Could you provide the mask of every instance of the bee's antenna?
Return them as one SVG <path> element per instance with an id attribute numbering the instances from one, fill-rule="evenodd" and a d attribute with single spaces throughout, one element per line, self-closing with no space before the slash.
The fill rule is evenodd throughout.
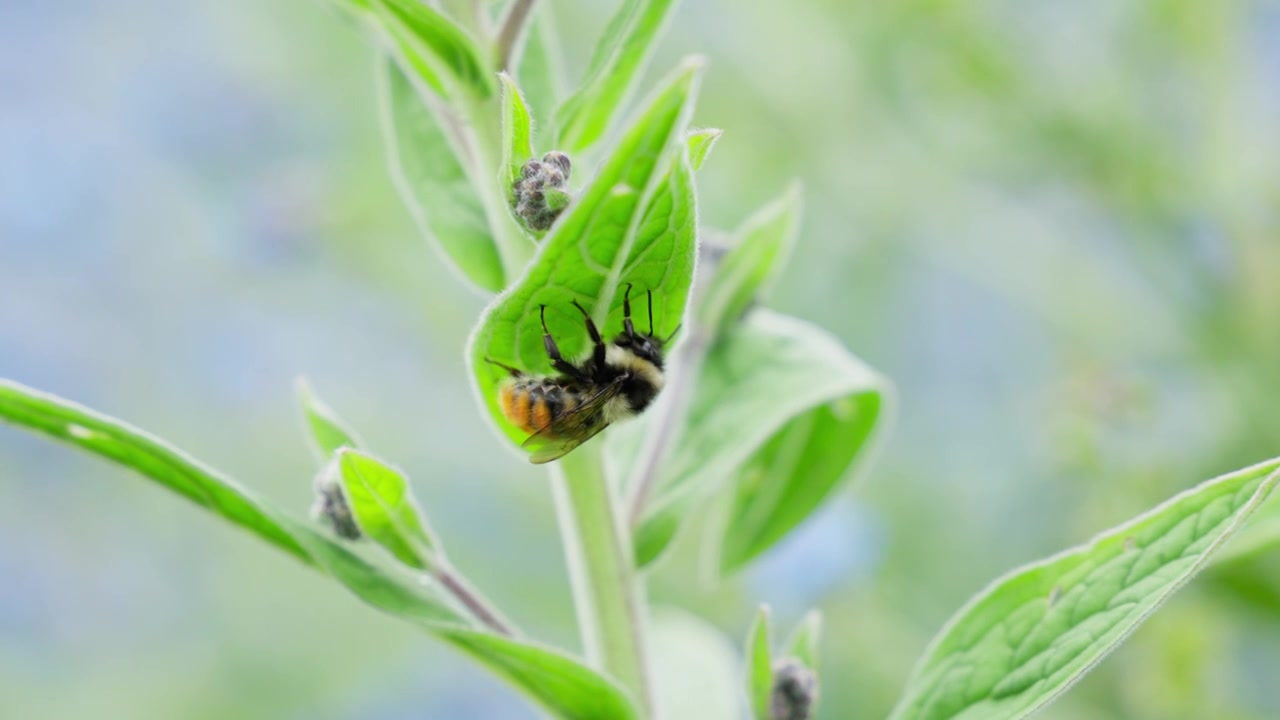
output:
<path id="1" fill-rule="evenodd" d="M 624 295 L 624 329 L 628 336 L 634 336 L 635 332 L 631 316 L 631 309 L 629 299 L 629 294 L 632 288 L 632 284 L 628 282 Z"/>
<path id="2" fill-rule="evenodd" d="M 653 317 L 652 290 L 647 291 L 650 330 L 649 335 L 651 338 L 654 334 Z"/>
<path id="3" fill-rule="evenodd" d="M 499 362 L 488 357 L 484 357 L 484 361 L 503 369 L 509 372 L 511 376 L 519 378 L 524 376 L 524 372 L 512 366 Z"/>
<path id="4" fill-rule="evenodd" d="M 669 344 L 674 337 L 679 332 L 682 327 L 682 322 L 664 339 L 660 340 L 663 347 Z"/>

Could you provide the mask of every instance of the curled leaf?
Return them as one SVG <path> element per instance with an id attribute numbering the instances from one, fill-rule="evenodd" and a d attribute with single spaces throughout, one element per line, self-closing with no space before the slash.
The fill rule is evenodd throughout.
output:
<path id="1" fill-rule="evenodd" d="M 350 512 L 363 534 L 382 546 L 403 563 L 417 569 L 427 569 L 436 563 L 439 544 L 418 505 L 403 473 L 368 453 L 348 448 L 339 451 L 336 459 L 341 482 Z"/>
<path id="2" fill-rule="evenodd" d="M 470 340 L 468 354 L 474 384 L 494 422 L 517 445 L 526 435 L 505 419 L 497 403 L 498 388 L 507 373 L 486 359 L 534 373 L 553 372 L 544 347 L 538 308 L 545 304 L 548 327 L 566 359 L 580 357 L 589 344 L 581 314 L 570 304 L 576 300 L 590 313 L 604 334 L 614 335 L 622 328 L 622 292 L 628 283 L 635 288 L 634 300 L 652 292 L 654 333 L 663 337 L 673 332 L 681 321 L 692 280 L 696 234 L 696 200 L 682 140 L 696 93 L 700 62 L 686 62 L 646 104 L 593 178 L 559 218 L 523 276 L 489 306 Z M 647 331 L 647 318 L 641 315 L 636 324 Z M 637 313 L 648 314 L 642 299 Z"/>

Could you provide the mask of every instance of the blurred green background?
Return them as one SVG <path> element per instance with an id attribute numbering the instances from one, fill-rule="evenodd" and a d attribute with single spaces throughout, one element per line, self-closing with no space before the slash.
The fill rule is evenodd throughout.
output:
<path id="1" fill-rule="evenodd" d="M 695 122 L 728 131 L 699 179 L 705 224 L 730 228 L 797 176 L 806 186 L 802 241 L 772 304 L 823 324 L 898 384 L 901 404 L 890 439 L 869 473 L 755 568 L 717 587 L 700 581 L 690 541 L 651 578 L 651 599 L 690 608 L 739 642 L 757 602 L 769 602 L 785 628 L 812 605 L 825 611 L 823 719 L 882 718 L 930 636 L 964 600 L 1004 570 L 1085 540 L 1197 481 L 1280 453 L 1280 3 L 1269 0 L 776 2 L 684 0 L 649 76 L 694 51 L 711 60 Z M 483 302 L 450 277 L 415 231 L 385 172 L 374 103 L 371 52 L 355 29 L 321 1 L 174 3 L 155 0 L 16 0 L 0 7 L 0 375 L 51 390 L 156 432 L 285 506 L 306 511 L 313 468 L 291 397 L 293 377 L 303 372 L 382 455 L 404 465 L 457 563 L 535 637 L 576 648 L 574 621 L 544 476 L 499 446 L 472 404 L 460 348 Z M 522 700 L 434 641 L 364 608 L 331 583 L 148 483 L 34 437 L 0 427 L 0 718 L 535 718 Z M 1179 595 L 1044 718 L 1280 718 L 1280 563 L 1266 557 L 1215 569 Z M 574 80 L 614 3 L 552 0 Z"/>

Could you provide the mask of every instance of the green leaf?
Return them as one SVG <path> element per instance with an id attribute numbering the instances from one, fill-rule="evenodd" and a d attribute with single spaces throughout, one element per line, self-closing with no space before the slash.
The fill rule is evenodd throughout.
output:
<path id="1" fill-rule="evenodd" d="M 57 397 L 0 378 L 0 417 L 21 427 L 40 432 L 138 472 L 335 578 L 363 601 L 387 613 L 408 620 L 467 653 L 540 704 L 555 717 L 571 720 L 629 719 L 637 717 L 628 699 L 615 684 L 572 658 L 530 642 L 498 636 L 470 627 L 475 621 L 439 596 L 437 588 L 418 577 L 373 565 L 342 544 L 273 509 L 231 481 L 160 440 L 122 422 Z"/>
<path id="2" fill-rule="evenodd" d="M 398 470 L 367 453 L 348 448 L 340 451 L 337 458 L 344 493 L 354 518 L 362 533 L 382 546 L 403 563 L 417 569 L 426 569 L 436 565 L 439 543 L 427 524 L 404 475 Z"/>
<path id="3" fill-rule="evenodd" d="M 1276 495 L 1262 505 L 1233 539 L 1231 543 L 1214 557 L 1215 564 L 1224 564 L 1275 550 L 1280 546 L 1280 495 Z"/>
<path id="4" fill-rule="evenodd" d="M 658 491 L 638 527 L 635 542 L 637 562 L 644 566 L 659 556 L 696 506 L 728 479 L 737 479 L 732 517 L 721 540 L 721 566 L 724 571 L 736 569 L 769 548 L 816 509 L 845 477 L 880 423 L 890 399 L 890 383 L 849 353 L 837 340 L 816 326 L 759 308 L 715 345 L 698 368 L 694 394 L 659 475 Z M 610 442 L 611 467 L 632 467 L 651 417 L 637 427 L 627 429 Z"/>
<path id="5" fill-rule="evenodd" d="M 1202 483 L 1084 545 L 1010 572 L 980 593 L 954 616 L 935 639 L 909 681 L 892 717 L 898 720 L 966 719 L 998 720 L 1027 717 L 1062 694 L 1107 655 L 1172 594 L 1197 573 L 1280 481 L 1280 460 L 1273 460 Z"/>
<path id="6" fill-rule="evenodd" d="M 708 128 L 688 132 L 687 138 L 689 150 L 690 165 L 694 171 L 700 170 L 707 157 L 723 133 L 721 129 Z"/>
<path id="7" fill-rule="evenodd" d="M 711 328 L 713 338 L 722 335 L 730 325 L 737 322 L 748 308 L 765 297 L 790 255 L 798 235 L 801 214 L 802 197 L 799 183 L 793 183 L 780 198 L 758 210 L 734 234 L 728 251 L 721 260 L 697 305 L 699 321 L 702 327 Z"/>
<path id="8" fill-rule="evenodd" d="M 458 272 L 477 287 L 492 292 L 500 291 L 506 282 L 499 252 L 482 205 L 457 155 L 424 97 L 420 96 L 409 79 L 388 57 L 379 60 L 377 82 L 382 124 L 390 174 L 397 189 L 419 228 L 443 258 Z"/>
<path id="9" fill-rule="evenodd" d="M 326 404 L 316 396 L 308 380 L 304 377 L 299 377 L 296 384 L 296 393 L 304 414 L 314 449 L 319 460 L 324 461 L 328 459 L 342 447 L 359 448 L 364 444 L 352 429 Z"/>
<path id="10" fill-rule="evenodd" d="M 734 644 L 716 627 L 699 617 L 678 608 L 655 608 L 649 623 L 649 643 L 656 709 L 654 716 L 670 720 L 741 720 L 744 714 L 741 686 L 740 658 Z"/>
<path id="11" fill-rule="evenodd" d="M 654 333 L 664 337 L 674 331 L 681 320 L 692 280 L 696 235 L 696 199 L 682 139 L 696 92 L 700 63 L 686 62 L 663 86 L 628 129 L 591 182 L 560 217 L 521 278 L 489 306 L 473 334 L 468 351 L 474 381 L 494 422 L 518 445 L 526 435 L 504 419 L 497 403 L 497 388 L 507 373 L 485 362 L 486 358 L 534 373 L 552 372 L 544 349 L 538 308 L 545 303 L 547 324 L 566 359 L 581 356 L 589 342 L 581 315 L 570 303 L 576 299 L 591 313 L 603 333 L 612 334 L 622 326 L 623 287 L 631 282 L 640 315 L 636 325 L 647 330 L 645 291 L 652 291 Z"/>
<path id="12" fill-rule="evenodd" d="M 818 671 L 818 649 L 822 624 L 822 616 L 819 610 L 811 610 L 803 619 L 799 625 L 795 628 L 785 644 L 782 657 L 792 657 L 796 659 L 807 668 L 816 672 Z"/>
<path id="13" fill-rule="evenodd" d="M 499 77 L 503 90 L 502 118 L 503 134 L 503 151 L 502 166 L 504 170 L 503 179 L 504 196 L 510 194 L 512 186 L 520 176 L 522 165 L 534 156 L 534 148 L 532 142 L 532 120 L 528 109 L 516 83 L 507 73 L 501 73 Z"/>
<path id="14" fill-rule="evenodd" d="M 559 189 L 547 187 L 542 190 L 547 207 L 553 210 L 560 210 L 568 206 L 572 198 L 566 193 Z"/>
<path id="15" fill-rule="evenodd" d="M 464 89 L 480 98 L 487 98 L 495 94 L 496 89 L 491 71 L 476 43 L 469 35 L 446 17 L 419 0 L 376 0 L 377 16 L 409 63 L 427 84 L 441 96 L 447 98 L 453 97 L 458 89 Z"/>
<path id="16" fill-rule="evenodd" d="M 644 68 L 652 54 L 656 40 L 674 6 L 674 0 L 624 0 L 622 6 L 610 21 L 597 44 L 585 78 L 578 89 L 557 112 L 560 147 L 571 154 L 582 151 L 602 138 L 610 126 L 611 120 L 631 96 Z"/>
<path id="17" fill-rule="evenodd" d="M 567 720 L 635 720 L 638 716 L 631 701 L 615 683 L 583 665 L 580 661 L 557 650 L 535 644 L 471 630 L 459 630 L 441 632 L 455 646 L 468 653 L 500 675 L 514 681 L 518 688 L 557 717 Z"/>
<path id="18" fill-rule="evenodd" d="M 770 613 L 768 605 L 761 605 L 747 634 L 746 647 L 746 691 L 755 720 L 770 720 L 770 699 L 773 683 L 772 661 L 770 645 Z"/>
<path id="19" fill-rule="evenodd" d="M 298 542 L 251 493 L 156 438 L 128 425 L 52 395 L 29 388 L 8 380 L 0 379 L 0 418 L 47 435 L 128 467 L 224 518 L 305 562 L 311 562 L 309 555 Z"/>

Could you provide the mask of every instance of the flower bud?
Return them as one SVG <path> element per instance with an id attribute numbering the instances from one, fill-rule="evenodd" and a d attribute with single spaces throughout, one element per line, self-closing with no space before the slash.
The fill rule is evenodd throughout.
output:
<path id="1" fill-rule="evenodd" d="M 773 669 L 774 679 L 770 697 L 770 720 L 808 720 L 814 716 L 818 699 L 818 679 L 817 674 L 794 658 L 788 657 L 776 662 Z"/>
<path id="2" fill-rule="evenodd" d="M 529 228 L 539 231 L 547 231 L 568 203 L 567 182 L 570 174 L 571 164 L 567 154 L 553 151 L 546 154 L 541 161 L 532 158 L 521 167 L 520 178 L 512 184 L 512 206 L 515 212 Z M 549 193 L 553 201 L 548 201 Z"/>
<path id="3" fill-rule="evenodd" d="M 566 180 L 570 177 L 571 165 L 569 157 L 565 154 L 557 151 L 552 151 L 545 154 L 542 160 L 543 163 L 555 166 L 560 172 Z"/>
<path id="4" fill-rule="evenodd" d="M 313 483 L 315 498 L 311 511 L 313 518 L 330 526 L 339 537 L 349 540 L 358 540 L 363 536 L 354 518 L 342 487 L 340 469 L 336 458 L 325 465 L 317 475 Z"/>

